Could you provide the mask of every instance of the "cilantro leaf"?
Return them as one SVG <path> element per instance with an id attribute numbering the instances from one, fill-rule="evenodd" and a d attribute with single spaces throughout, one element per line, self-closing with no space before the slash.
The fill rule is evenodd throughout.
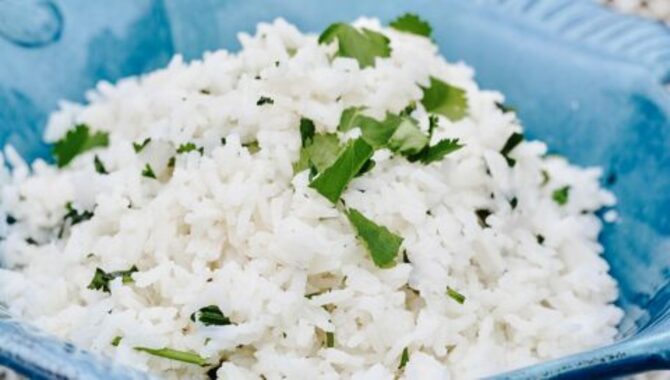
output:
<path id="1" fill-rule="evenodd" d="M 366 248 L 370 254 L 375 265 L 381 268 L 387 268 L 393 266 L 396 257 L 397 257 L 403 238 L 393 233 L 383 226 L 378 225 L 366 217 L 356 209 L 351 208 L 347 210 L 346 215 L 350 222 L 354 227 L 358 236 L 363 242 Z"/>
<path id="2" fill-rule="evenodd" d="M 304 148 L 313 143 L 313 139 L 315 134 L 315 126 L 312 120 L 305 118 L 301 118 L 300 123 L 300 132 L 301 136 L 302 146 Z"/>
<path id="3" fill-rule="evenodd" d="M 109 174 L 108 173 L 103 163 L 98 156 L 99 155 L 95 155 L 94 158 L 94 167 L 96 172 L 103 175 Z"/>
<path id="4" fill-rule="evenodd" d="M 399 117 L 392 115 L 387 115 L 387 120 L 392 119 L 396 119 L 397 125 L 393 134 L 388 141 L 388 145 L 391 150 L 406 156 L 414 155 L 422 151 L 429 144 L 429 137 L 422 132 L 415 120 L 409 117 Z"/>
<path id="5" fill-rule="evenodd" d="M 468 103 L 465 91 L 457 87 L 448 84 L 434 77 L 430 77 L 430 86 L 427 88 L 423 88 L 423 96 L 421 102 L 427 111 L 443 115 L 452 121 L 457 121 L 462 119 L 467 115 Z"/>
<path id="6" fill-rule="evenodd" d="M 447 155 L 462 148 L 464 145 L 460 144 L 459 139 L 444 139 L 432 146 L 428 146 L 418 153 L 407 158 L 412 162 L 419 161 L 424 164 L 430 164 L 430 163 L 442 160 Z"/>
<path id="7" fill-rule="evenodd" d="M 270 104 L 270 105 L 274 104 L 274 100 L 272 98 L 264 96 L 261 96 L 258 100 L 256 104 L 257 106 L 261 106 L 266 104 Z"/>
<path id="8" fill-rule="evenodd" d="M 202 308 L 195 312 L 191 314 L 190 319 L 195 322 L 196 320 L 202 323 L 207 326 L 214 325 L 222 326 L 223 325 L 231 325 L 232 323 L 228 317 L 224 315 L 218 306 L 214 305 L 210 305 Z"/>
<path id="9" fill-rule="evenodd" d="M 517 111 L 515 107 L 507 105 L 507 104 L 499 102 L 496 102 L 495 104 L 496 106 L 501 112 L 506 113 L 516 113 Z"/>
<path id="10" fill-rule="evenodd" d="M 466 298 L 465 296 L 448 286 L 446 291 L 448 296 L 458 303 L 461 304 L 465 303 Z"/>
<path id="11" fill-rule="evenodd" d="M 338 200 L 348 184 L 364 166 L 367 161 L 371 158 L 374 152 L 373 148 L 361 138 L 348 143 L 332 165 L 328 167 L 313 180 L 310 182 L 309 186 L 334 203 Z"/>
<path id="12" fill-rule="evenodd" d="M 523 141 L 524 137 L 523 134 L 514 132 L 508 139 L 505 143 L 503 147 L 500 152 L 505 158 L 509 166 L 512 167 L 516 164 L 516 160 L 508 156 L 514 148 Z"/>
<path id="13" fill-rule="evenodd" d="M 78 155 L 89 150 L 99 147 L 106 147 L 109 143 L 109 137 L 107 132 L 99 131 L 91 134 L 89 128 L 86 124 L 77 124 L 75 129 L 69 130 L 63 138 L 55 143 L 52 151 L 57 164 L 60 169 L 69 163 Z"/>
<path id="14" fill-rule="evenodd" d="M 122 339 L 122 337 L 120 336 L 115 336 L 110 343 L 111 343 L 112 346 L 117 347 L 120 343 Z"/>
<path id="15" fill-rule="evenodd" d="M 369 67 L 374 65 L 376 57 L 389 57 L 391 53 L 390 41 L 387 37 L 380 33 L 364 28 L 360 30 L 350 25 L 343 23 L 334 23 L 327 28 L 320 36 L 318 42 L 321 44 L 328 44 L 336 40 L 338 41 L 338 50 L 336 54 L 338 56 L 353 58 L 357 60 L 361 68 Z"/>
<path id="16" fill-rule="evenodd" d="M 197 151 L 196 150 L 202 155 L 204 154 L 204 148 L 202 147 L 197 147 L 194 143 L 190 142 L 182 144 L 177 148 L 176 152 L 179 154 L 186 153 L 193 151 Z"/>
<path id="17" fill-rule="evenodd" d="M 68 221 L 69 220 L 71 226 L 78 224 L 85 221 L 90 220 L 94 216 L 93 212 L 86 210 L 82 211 L 81 213 L 73 207 L 72 202 L 67 202 L 65 206 L 67 212 L 66 213 L 63 218 L 63 224 L 62 224 L 58 234 L 58 238 L 62 238 L 64 232 Z"/>
<path id="18" fill-rule="evenodd" d="M 343 111 L 338 127 L 338 131 L 345 132 L 358 127 L 361 131 L 361 137 L 370 145 L 376 149 L 386 147 L 389 141 L 402 121 L 406 119 L 410 121 L 409 117 L 401 117 L 388 113 L 383 121 L 379 121 L 362 113 L 365 108 L 359 107 L 352 107 Z"/>
<path id="19" fill-rule="evenodd" d="M 206 359 L 202 357 L 196 353 L 191 351 L 181 351 L 168 348 L 155 349 L 151 348 L 143 347 L 134 347 L 135 350 L 147 353 L 148 354 L 164 358 L 202 366 L 206 366 L 209 365 Z"/>
<path id="20" fill-rule="evenodd" d="M 312 136 L 311 141 L 307 146 L 301 149 L 299 160 L 293 165 L 294 173 L 298 173 L 311 167 L 315 170 L 315 174 L 321 172 L 334 163 L 341 150 L 340 142 L 336 134 L 328 133 L 324 134 L 316 134 Z"/>
<path id="21" fill-rule="evenodd" d="M 155 179 L 157 178 L 151 166 L 147 163 L 143 169 L 141 173 L 142 176 L 149 178 Z"/>
<path id="22" fill-rule="evenodd" d="M 475 211 L 476 217 L 477 215 L 479 225 L 483 228 L 489 228 L 490 226 L 486 221 L 486 220 L 492 213 L 492 211 L 487 209 L 478 209 Z"/>
<path id="23" fill-rule="evenodd" d="M 256 140 L 254 140 L 247 143 L 243 143 L 242 146 L 246 148 L 249 152 L 249 153 L 253 155 L 260 151 L 260 146 L 258 141 Z"/>
<path id="24" fill-rule="evenodd" d="M 135 152 L 135 153 L 139 153 L 140 152 L 151 142 L 151 138 L 147 138 L 140 143 L 133 142 L 132 145 Z"/>
<path id="25" fill-rule="evenodd" d="M 409 13 L 405 13 L 394 20 L 389 24 L 392 28 L 402 32 L 406 32 L 426 37 L 430 37 L 432 30 L 431 26 L 425 21 L 421 19 L 415 14 Z"/>
<path id="26" fill-rule="evenodd" d="M 333 332 L 326 332 L 326 339 L 325 343 L 326 347 L 331 348 L 333 348 L 335 344 L 335 336 Z"/>
<path id="27" fill-rule="evenodd" d="M 564 205 L 568 202 L 569 198 L 570 187 L 569 185 L 557 189 L 553 191 L 552 195 L 552 199 L 559 205 L 563 206 Z"/>
<path id="28" fill-rule="evenodd" d="M 100 268 L 96 268 L 96 270 L 92 279 L 87 288 L 93 290 L 99 290 L 105 292 L 110 293 L 109 282 L 118 277 L 122 277 L 122 284 L 129 284 L 133 282 L 132 273 L 138 272 L 138 269 L 134 264 L 130 269 L 126 270 L 112 272 L 108 273 Z"/>
<path id="29" fill-rule="evenodd" d="M 398 368 L 400 370 L 404 369 L 404 368 L 409 361 L 409 352 L 407 347 L 405 347 L 402 352 L 399 365 Z"/>

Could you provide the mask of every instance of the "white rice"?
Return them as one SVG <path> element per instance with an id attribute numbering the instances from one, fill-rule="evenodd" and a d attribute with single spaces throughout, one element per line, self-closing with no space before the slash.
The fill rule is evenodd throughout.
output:
<path id="1" fill-rule="evenodd" d="M 14 314 L 53 334 L 130 366 L 169 378 L 204 378 L 206 369 L 133 350 L 137 346 L 193 351 L 215 363 L 226 359 L 216 374 L 223 379 L 394 379 L 434 379 L 479 377 L 611 343 L 623 312 L 612 304 L 618 293 L 597 239 L 602 223 L 592 212 L 615 203 L 613 195 L 598 186 L 601 169 L 572 167 L 563 157 L 547 156 L 543 142 L 525 141 L 511 153 L 518 163 L 510 168 L 499 151 L 509 136 L 522 130 L 514 114 L 497 110 L 502 94 L 478 89 L 469 66 L 447 63 L 427 39 L 382 28 L 377 20 L 361 19 L 356 25 L 382 31 L 391 39 L 392 55 L 363 70 L 350 58 L 330 58 L 336 46 L 319 45 L 315 35 L 307 35 L 282 20 L 260 25 L 255 36 L 239 35 L 243 48 L 237 55 L 220 50 L 188 64 L 177 56 L 166 69 L 113 84 L 101 83 L 87 95 L 88 105 L 65 103 L 49 120 L 45 139 L 55 142 L 78 122 L 110 133 L 110 147 L 86 152 L 62 170 L 38 160 L 29 167 L 8 147 L 3 158 L 15 169 L 2 173 L 1 208 L 18 220 L 12 225 L 0 221 L 4 270 L 0 270 L 0 298 Z M 434 138 L 460 138 L 465 147 L 428 166 L 380 151 L 375 154 L 376 168 L 353 181 L 343 196 L 345 203 L 402 236 L 410 263 L 401 262 L 389 269 L 376 268 L 344 215 L 308 185 L 307 171 L 294 176 L 292 166 L 302 145 L 298 126 L 301 116 L 314 120 L 318 132 L 335 131 L 344 108 L 365 105 L 369 115 L 379 118 L 387 111 L 400 112 L 410 101 L 419 101 L 431 75 L 465 89 L 469 102 L 468 117 L 456 123 L 442 117 Z M 132 284 L 111 281 L 111 294 L 86 288 L 98 266 L 110 272 L 137 265 Z M 215 304 L 237 325 L 203 326 L 188 319 L 194 311 Z M 67 230 L 61 240 L 57 236 L 69 201 L 78 209 L 94 210 L 94 217 Z M 194 152 L 178 155 L 173 173 L 166 164 L 176 147 L 188 141 L 204 147 L 204 155 Z M 561 207 L 552 198 L 553 190 L 570 185 L 569 202 Z M 486 229 L 479 225 L 475 209 L 493 210 Z M 463 305 L 444 294 L 447 285 L 467 297 Z M 94 171 L 94 154 L 104 162 L 110 175 L 99 175 Z M 413 114 L 426 129 L 429 118 L 420 104 Z M 261 150 L 253 156 L 241 143 L 258 140 Z M 140 154 L 134 153 L 131 142 L 153 139 Z M 155 170 L 158 181 L 139 175 L 148 162 Z M 336 345 L 324 348 L 324 332 L 333 332 Z M 404 370 L 398 369 L 404 347 L 411 357 Z M 255 104 L 261 95 L 273 98 L 274 104 L 260 107 Z M 332 289 L 308 300 L 305 294 Z M 123 337 L 118 346 L 110 344 L 116 336 Z M 513 210 L 509 202 L 515 196 L 519 203 Z M 543 186 L 543 169 L 551 176 Z"/>

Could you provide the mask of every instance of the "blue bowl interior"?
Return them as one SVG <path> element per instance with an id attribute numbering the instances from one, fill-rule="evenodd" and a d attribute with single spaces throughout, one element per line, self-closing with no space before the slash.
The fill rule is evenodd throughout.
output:
<path id="1" fill-rule="evenodd" d="M 621 289 L 619 304 L 627 312 L 620 328 L 622 337 L 636 336 L 667 325 L 670 306 L 670 108 L 670 95 L 664 87 L 670 79 L 670 31 L 661 25 L 613 14 L 588 1 L 560 0 L 424 0 L 379 2 L 375 0 L 341 1 L 277 0 L 189 0 L 118 0 L 112 3 L 83 0 L 5 0 L 0 5 L 0 142 L 13 144 L 25 158 L 49 157 L 49 147 L 41 142 L 41 132 L 48 114 L 56 108 L 59 99 L 83 101 L 84 91 L 100 80 L 113 80 L 163 67 L 176 52 L 188 59 L 199 58 L 204 51 L 225 48 L 235 50 L 239 47 L 236 37 L 238 31 L 253 32 L 257 22 L 283 17 L 306 31 L 319 32 L 331 22 L 372 15 L 386 21 L 406 11 L 414 11 L 432 23 L 435 39 L 444 55 L 451 60 L 464 60 L 476 69 L 480 86 L 501 90 L 518 110 L 529 137 L 545 140 L 552 150 L 582 165 L 601 165 L 606 172 L 603 185 L 617 193 L 620 222 L 606 225 L 601 237 L 607 259 Z"/>

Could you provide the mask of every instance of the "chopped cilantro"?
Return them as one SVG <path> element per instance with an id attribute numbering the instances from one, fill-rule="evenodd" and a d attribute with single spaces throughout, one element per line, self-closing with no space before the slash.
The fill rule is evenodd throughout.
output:
<path id="1" fill-rule="evenodd" d="M 410 262 L 407 252 L 407 250 L 403 250 L 403 255 L 402 259 L 403 263 L 410 264 L 411 264 L 411 260 Z"/>
<path id="2" fill-rule="evenodd" d="M 176 158 L 175 156 L 171 156 L 168 161 L 167 166 L 169 168 L 174 168 L 176 163 Z"/>
<path id="3" fill-rule="evenodd" d="M 147 163 L 143 169 L 141 173 L 142 176 L 149 178 L 155 179 L 157 178 L 151 166 Z"/>
<path id="4" fill-rule="evenodd" d="M 333 348 L 335 344 L 335 336 L 333 332 L 326 332 L 326 341 L 325 343 L 327 348 Z"/>
<path id="5" fill-rule="evenodd" d="M 372 156 L 374 152 L 373 148 L 369 145 L 361 138 L 348 143 L 332 165 L 328 167 L 310 182 L 309 186 L 334 203 L 338 200 L 351 180 L 356 176 L 366 163 Z"/>
<path id="6" fill-rule="evenodd" d="M 299 160 L 294 165 L 294 174 L 309 168 L 314 170 L 314 175 L 318 174 L 334 163 L 341 150 L 340 142 L 336 134 L 328 133 L 323 134 L 316 134 L 311 137 L 311 142 L 307 141 L 304 143 L 309 144 L 301 149 Z"/>
<path id="7" fill-rule="evenodd" d="M 271 98 L 265 96 L 261 96 L 258 100 L 256 104 L 257 106 L 261 106 L 267 104 L 274 104 L 274 100 Z"/>
<path id="8" fill-rule="evenodd" d="M 421 102 L 427 111 L 443 115 L 454 122 L 464 118 L 467 113 L 468 104 L 466 95 L 464 90 L 446 83 L 434 77 L 430 77 L 430 86 L 427 88 L 423 88 L 423 96 Z"/>
<path id="9" fill-rule="evenodd" d="M 448 296 L 458 303 L 461 304 L 465 303 L 466 298 L 465 296 L 448 286 L 446 291 Z"/>
<path id="10" fill-rule="evenodd" d="M 431 26 L 425 21 L 420 18 L 416 15 L 411 13 L 407 13 L 400 16 L 394 20 L 389 24 L 392 28 L 402 32 L 406 32 L 426 37 L 430 37 L 432 30 Z"/>
<path id="11" fill-rule="evenodd" d="M 544 235 L 538 234 L 536 236 L 537 243 L 541 245 L 544 243 L 545 239 Z"/>
<path id="12" fill-rule="evenodd" d="M 220 326 L 225 325 L 231 325 L 232 323 L 228 317 L 224 315 L 218 306 L 214 305 L 210 305 L 202 308 L 195 312 L 191 314 L 190 319 L 195 322 L 196 320 L 202 323 L 207 326 L 212 325 L 216 325 Z"/>
<path id="13" fill-rule="evenodd" d="M 343 23 L 334 23 L 327 28 L 320 36 L 318 40 L 320 44 L 329 44 L 335 40 L 338 40 L 338 45 L 337 56 L 353 58 L 357 60 L 361 68 L 369 67 L 374 65 L 376 57 L 389 57 L 391 53 L 390 41 L 387 37 L 380 33 L 364 28 L 360 30 L 350 25 Z"/>
<path id="14" fill-rule="evenodd" d="M 500 152 L 505 158 L 509 166 L 512 167 L 516 164 L 516 160 L 508 156 L 513 151 L 516 146 L 522 142 L 524 138 L 523 134 L 515 132 L 508 138 Z"/>
<path id="15" fill-rule="evenodd" d="M 85 221 L 90 220 L 94 216 L 93 212 L 86 210 L 82 211 L 81 213 L 74 208 L 71 202 L 67 202 L 65 206 L 67 212 L 66 213 L 63 218 L 63 223 L 60 229 L 58 234 L 58 238 L 62 238 L 67 223 L 69 219 L 70 226 L 78 224 Z"/>
<path id="16" fill-rule="evenodd" d="M 98 156 L 99 155 L 95 155 L 94 158 L 94 167 L 96 172 L 103 175 L 109 174 L 108 173 L 103 163 Z"/>
<path id="17" fill-rule="evenodd" d="M 516 209 L 516 208 L 518 204 L 518 199 L 517 197 L 513 197 L 509 202 L 510 206 L 512 210 Z"/>
<path id="18" fill-rule="evenodd" d="M 429 116 L 429 128 L 428 133 L 429 131 L 429 136 L 432 137 L 434 131 L 439 125 L 439 117 L 436 115 L 432 114 L 430 115 Z"/>
<path id="19" fill-rule="evenodd" d="M 224 137 L 223 137 L 220 139 L 221 145 L 225 146 L 227 143 L 227 139 Z"/>
<path id="20" fill-rule="evenodd" d="M 570 186 L 568 185 L 569 186 L 564 186 L 553 191 L 552 195 L 552 199 L 558 204 L 562 206 L 566 204 L 569 200 L 569 196 Z"/>
<path id="21" fill-rule="evenodd" d="M 191 351 L 181 351 L 168 348 L 155 349 L 144 347 L 134 347 L 135 350 L 147 353 L 151 355 L 182 362 L 199 365 L 200 366 L 208 366 L 207 360 L 196 353 Z"/>
<path id="22" fill-rule="evenodd" d="M 409 352 L 407 347 L 405 347 L 402 352 L 399 365 L 398 368 L 400 370 L 404 369 L 404 368 L 409 361 Z"/>
<path id="23" fill-rule="evenodd" d="M 400 116 L 411 116 L 411 114 L 415 111 L 417 106 L 415 101 L 411 101 L 400 113 Z"/>
<path id="24" fill-rule="evenodd" d="M 550 181 L 550 177 L 549 173 L 545 170 L 544 169 L 541 171 L 542 179 L 541 186 L 545 186 Z"/>
<path id="25" fill-rule="evenodd" d="M 378 225 L 366 217 L 356 209 L 351 208 L 347 210 L 346 214 L 348 219 L 355 229 L 358 237 L 362 240 L 374 263 L 381 268 L 387 268 L 393 266 L 403 239 L 403 238 L 393 233 L 383 226 Z"/>
<path id="26" fill-rule="evenodd" d="M 301 136 L 302 146 L 304 148 L 312 144 L 315 133 L 315 126 L 312 120 L 305 118 L 301 118 L 300 123 L 300 132 Z"/>
<path id="27" fill-rule="evenodd" d="M 258 153 L 260 150 L 260 146 L 258 141 L 256 140 L 251 141 L 246 143 L 243 143 L 242 146 L 246 148 L 249 152 L 251 155 Z"/>
<path id="28" fill-rule="evenodd" d="M 516 112 L 517 111 L 516 108 L 505 104 L 504 103 L 496 102 L 495 104 L 498 109 L 504 113 Z"/>
<path id="29" fill-rule="evenodd" d="M 427 146 L 417 154 L 407 157 L 412 162 L 419 161 L 426 165 L 443 159 L 447 155 L 462 148 L 464 145 L 460 144 L 459 139 L 444 139 L 432 146 Z"/>
<path id="30" fill-rule="evenodd" d="M 96 268 L 96 270 L 92 279 L 87 288 L 93 290 L 98 290 L 110 293 L 109 282 L 116 278 L 121 277 L 123 284 L 128 284 L 133 283 L 132 274 L 138 271 L 137 267 L 133 265 L 130 269 L 126 270 L 112 272 L 108 273 L 100 268 Z"/>
<path id="31" fill-rule="evenodd" d="M 378 148 L 385 147 L 398 125 L 400 118 L 391 114 L 387 114 L 387 118 L 383 121 L 379 121 L 363 114 L 364 107 L 352 107 L 343 111 L 338 127 L 338 131 L 345 132 L 358 127 L 361 131 L 361 137 L 370 145 L 374 148 Z"/>
<path id="32" fill-rule="evenodd" d="M 376 166 L 376 162 L 372 159 L 368 159 L 356 175 L 356 177 L 362 176 L 364 174 L 370 171 L 371 170 Z"/>
<path id="33" fill-rule="evenodd" d="M 11 225 L 15 224 L 17 221 L 17 220 L 13 215 L 7 214 L 6 217 L 6 224 Z"/>
<path id="34" fill-rule="evenodd" d="M 122 337 L 120 336 L 116 336 L 112 339 L 111 344 L 112 346 L 117 347 L 120 343 L 122 339 Z"/>
<path id="35" fill-rule="evenodd" d="M 139 153 L 140 152 L 151 142 L 151 138 L 146 138 L 140 143 L 133 142 L 132 145 L 135 152 L 135 153 Z"/>
<path id="36" fill-rule="evenodd" d="M 388 125 L 391 123 L 395 125 L 395 130 L 388 141 L 388 145 L 391 150 L 406 156 L 410 156 L 415 155 L 422 151 L 429 143 L 429 137 L 422 132 L 415 120 L 409 117 L 400 117 L 389 114 L 384 124 Z"/>
<path id="37" fill-rule="evenodd" d="M 193 151 L 198 151 L 202 156 L 204 153 L 204 148 L 202 147 L 197 147 L 194 143 L 190 142 L 182 144 L 177 148 L 176 152 L 179 154 L 187 153 Z"/>
<path id="38" fill-rule="evenodd" d="M 91 134 L 89 128 L 86 124 L 77 124 L 75 129 L 69 130 L 63 138 L 55 143 L 52 151 L 57 163 L 58 167 L 62 168 L 72 161 L 79 154 L 98 147 L 106 147 L 109 143 L 109 137 L 107 132 L 99 131 Z"/>
<path id="39" fill-rule="evenodd" d="M 492 213 L 493 212 L 487 209 L 476 209 L 475 213 L 478 219 L 479 225 L 483 228 L 487 228 L 491 226 L 487 224 L 486 220 Z"/>

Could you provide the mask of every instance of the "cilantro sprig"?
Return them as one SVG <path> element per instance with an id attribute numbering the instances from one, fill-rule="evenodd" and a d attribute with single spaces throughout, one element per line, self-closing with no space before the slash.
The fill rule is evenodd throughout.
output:
<path id="1" fill-rule="evenodd" d="M 196 353 L 191 351 L 182 351 L 169 348 L 163 348 L 157 349 L 145 347 L 134 347 L 135 350 L 149 354 L 155 356 L 177 361 L 193 364 L 200 366 L 208 366 L 209 364 L 206 359 L 202 357 Z"/>
<path id="2" fill-rule="evenodd" d="M 218 306 L 214 305 L 211 305 L 204 307 L 195 312 L 191 314 L 190 318 L 193 322 L 197 321 L 201 322 L 205 326 L 215 325 L 219 326 L 230 325 L 232 324 L 231 320 L 226 316 L 223 313 Z"/>
<path id="3" fill-rule="evenodd" d="M 109 143 L 109 136 L 107 132 L 99 131 L 92 133 L 88 125 L 84 124 L 77 124 L 74 129 L 68 131 L 65 136 L 54 144 L 52 151 L 58 167 L 61 168 L 66 166 L 78 155 L 87 151 L 100 147 L 106 147 Z"/>
<path id="4" fill-rule="evenodd" d="M 376 57 L 389 57 L 391 53 L 390 40 L 382 34 L 366 28 L 358 29 L 348 24 L 342 23 L 334 23 L 327 28 L 320 36 L 318 40 L 319 44 L 330 44 L 337 39 L 338 45 L 337 56 L 353 58 L 357 60 L 361 68 L 374 66 Z"/>
<path id="5" fill-rule="evenodd" d="M 377 224 L 363 215 L 360 211 L 351 208 L 346 211 L 346 216 L 356 231 L 358 238 L 363 242 L 375 265 L 381 268 L 388 268 L 393 266 L 403 240 L 403 238 L 395 234 L 385 227 Z"/>
<path id="6" fill-rule="evenodd" d="M 410 13 L 405 13 L 397 18 L 390 22 L 389 26 L 392 28 L 402 32 L 405 32 L 425 37 L 430 37 L 432 30 L 432 28 L 429 23 L 421 19 L 418 15 Z"/>
<path id="7" fill-rule="evenodd" d="M 457 87 L 444 82 L 434 77 L 430 77 L 430 86 L 423 88 L 423 95 L 421 102 L 428 112 L 440 114 L 452 121 L 457 121 L 462 119 L 467 115 L 468 107 L 468 103 L 465 91 Z"/>
<path id="8" fill-rule="evenodd" d="M 112 272 L 105 272 L 102 268 L 97 268 L 92 279 L 87 288 L 93 290 L 99 290 L 105 292 L 110 293 L 109 282 L 121 276 L 123 284 L 129 284 L 133 282 L 132 275 L 133 273 L 138 272 L 138 268 L 134 265 L 130 268 L 131 269 Z"/>

